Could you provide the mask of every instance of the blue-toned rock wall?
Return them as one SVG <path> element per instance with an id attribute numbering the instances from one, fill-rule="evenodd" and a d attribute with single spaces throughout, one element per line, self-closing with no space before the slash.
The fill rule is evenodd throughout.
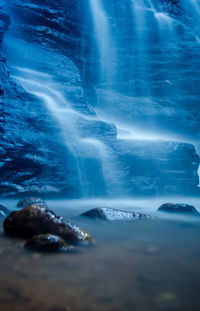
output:
<path id="1" fill-rule="evenodd" d="M 198 76 L 199 60 L 199 49 L 196 41 L 195 32 L 191 33 L 191 17 L 184 15 L 183 5 L 177 1 L 159 1 L 159 9 L 177 19 L 176 28 L 178 32 L 179 44 L 176 50 L 170 55 L 170 46 L 159 41 L 163 50 L 169 57 L 162 57 L 160 47 L 151 50 L 151 61 L 143 85 L 148 84 L 153 91 L 151 100 L 146 99 L 141 92 L 139 77 L 134 69 L 135 62 L 130 63 L 135 51 L 132 34 L 133 25 L 130 15 L 130 0 L 123 0 L 104 2 L 112 30 L 115 36 L 118 59 L 124 60 L 118 66 L 119 78 L 111 83 L 113 88 L 103 87 L 99 79 L 100 59 L 94 49 L 96 37 L 94 26 L 86 1 L 78 0 L 61 0 L 54 2 L 45 0 L 37 1 L 18 0 L 6 2 L 0 12 L 0 42 L 4 38 L 0 62 L 0 124 L 1 143 L 0 148 L 0 196 L 45 195 L 63 195 L 67 197 L 99 196 L 166 195 L 198 194 L 198 174 L 199 158 L 194 147 L 190 142 L 197 142 L 200 132 L 199 124 L 198 94 L 199 80 Z M 15 78 L 16 66 L 37 70 L 51 75 L 69 102 L 74 113 L 69 115 L 64 122 L 60 124 L 44 102 Z M 121 138 L 114 121 L 132 126 L 164 133 L 165 141 L 161 138 L 152 140 Z M 158 29 L 153 33 L 152 27 L 148 28 L 149 42 L 156 41 Z M 70 132 L 65 124 L 69 123 L 75 112 L 74 131 Z M 104 111 L 111 121 L 98 116 L 98 110 Z M 170 57 L 177 54 L 181 57 L 170 64 Z M 177 141 L 170 141 L 173 133 L 178 135 Z M 179 80 L 181 84 L 181 91 L 174 87 Z M 147 62 L 145 53 L 139 62 Z M 120 25 L 119 29 L 114 22 L 114 17 Z M 18 69 L 18 79 L 22 71 Z"/>

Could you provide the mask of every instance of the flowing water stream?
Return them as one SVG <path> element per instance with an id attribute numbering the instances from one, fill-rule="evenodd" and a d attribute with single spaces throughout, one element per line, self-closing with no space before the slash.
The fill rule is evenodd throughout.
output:
<path id="1" fill-rule="evenodd" d="M 117 174 L 117 170 L 116 165 L 113 159 L 112 151 L 109 147 L 103 140 L 89 134 L 83 134 L 88 132 L 88 126 L 99 126 L 97 122 L 101 122 L 95 115 L 90 113 L 79 111 L 73 107 L 73 103 L 67 98 L 65 86 L 66 82 L 65 74 L 59 73 L 57 77 L 56 72 L 52 73 L 48 61 L 45 65 L 41 59 L 41 55 L 45 54 L 42 59 L 48 59 L 48 54 L 44 51 L 35 47 L 30 44 L 26 44 L 25 51 L 21 59 L 21 46 L 26 43 L 14 42 L 14 38 L 11 43 L 15 45 L 15 59 L 11 55 L 10 62 L 11 77 L 21 85 L 28 93 L 33 95 L 45 105 L 53 119 L 58 125 L 61 130 L 62 139 L 67 149 L 76 159 L 76 168 L 81 189 L 81 197 L 105 196 L 113 195 L 113 193 L 121 193 L 121 183 Z M 11 47 L 8 39 L 4 46 L 5 51 L 9 55 Z M 34 54 L 38 56 L 32 59 L 33 55 L 28 53 L 34 48 Z M 32 63 L 32 68 L 28 66 Z M 47 68 L 42 69 L 43 66 Z M 93 171 L 95 169 L 95 175 Z M 51 67 L 51 59 L 50 64 Z"/>
<path id="2" fill-rule="evenodd" d="M 181 106 L 186 106 L 184 96 L 191 105 L 198 105 L 193 102 L 195 98 L 194 93 L 198 93 L 198 85 L 196 89 L 194 81 L 191 91 L 188 87 L 188 80 L 182 76 L 189 74 L 184 72 L 185 63 L 191 73 L 188 77 L 189 81 L 193 81 L 194 77 L 188 63 L 193 58 L 191 50 L 195 47 L 198 53 L 199 32 L 199 0 L 184 1 L 180 4 L 184 11 L 178 13 L 189 17 L 185 27 L 180 21 L 181 15 L 175 16 L 168 2 L 168 10 L 162 10 L 162 6 L 158 1 L 150 0 L 137 0 L 113 3 L 102 0 L 90 1 L 89 3 L 94 26 L 95 38 L 92 58 L 100 56 L 100 62 L 96 87 L 97 105 L 95 109 L 98 117 L 107 122 L 111 121 L 116 125 L 118 132 L 118 138 L 125 139 L 150 140 L 176 140 L 195 144 L 199 151 L 199 141 L 197 136 L 188 137 L 184 133 L 184 125 L 173 126 L 176 121 L 169 122 L 166 118 L 173 120 L 174 108 L 179 101 Z M 185 37 L 188 32 L 193 37 L 189 47 L 185 48 Z M 192 33 L 188 26 L 193 20 L 194 24 Z M 105 73 L 102 80 L 102 70 Z M 177 4 L 173 3 L 174 9 Z"/>
<path id="3" fill-rule="evenodd" d="M 90 58 L 96 60 L 96 82 L 95 89 L 97 102 L 94 106 L 95 113 L 79 110 L 68 94 L 73 92 L 66 71 L 60 68 L 61 62 L 57 64 L 58 55 L 51 59 L 45 48 L 12 38 L 12 25 L 4 45 L 4 49 L 8 57 L 12 77 L 22 85 L 26 91 L 33 95 L 44 104 L 60 129 L 63 141 L 67 149 L 75 158 L 76 173 L 80 182 L 81 197 L 109 196 L 113 197 L 119 193 L 125 195 L 127 194 L 124 180 L 127 168 L 122 166 L 120 156 L 123 157 L 123 151 L 119 151 L 117 144 L 122 142 L 133 145 L 135 140 L 158 142 L 168 141 L 191 142 L 198 146 L 198 139 L 185 136 L 184 130 L 185 126 L 183 122 L 179 124 L 178 116 L 176 110 L 180 108 L 180 113 L 187 114 L 186 110 L 181 110 L 183 105 L 187 105 L 185 97 L 193 105 L 192 98 L 193 94 L 186 90 L 187 79 L 182 78 L 182 71 L 186 57 L 190 57 L 190 51 L 187 56 L 183 55 L 185 37 L 187 29 L 180 25 L 180 20 L 166 10 L 162 10 L 161 4 L 152 0 L 134 0 L 119 2 L 100 0 L 88 0 L 85 5 L 93 26 L 93 36 Z M 116 133 L 112 139 L 107 138 L 108 133 L 103 133 L 97 137 L 93 134 L 102 123 L 108 124 L 113 123 Z M 192 7 L 192 15 L 199 16 L 199 2 L 192 0 L 188 6 L 184 0 L 183 5 L 187 11 Z M 196 44 L 198 33 L 195 32 L 196 41 L 190 44 Z M 97 172 L 98 176 L 94 176 L 93 169 Z M 67 65 L 72 69 L 73 67 L 72 63 Z M 13 56 L 13 46 L 16 52 Z M 55 66 L 51 67 L 55 61 Z M 194 93 L 198 91 L 194 88 Z M 180 102 L 180 107 L 176 107 Z"/>
<path id="4" fill-rule="evenodd" d="M 185 110 L 176 113 L 178 101 L 185 107 L 195 105 L 198 84 L 191 88 L 187 86 L 193 79 L 194 68 L 189 66 L 191 59 L 190 48 L 196 50 L 199 38 L 199 28 L 198 19 L 200 11 L 200 4 L 198 0 L 181 0 L 182 5 L 195 18 L 194 34 L 187 23 L 183 26 L 180 16 L 176 18 L 166 10 L 161 10 L 160 2 L 155 0 L 86 0 L 86 9 L 94 28 L 90 57 L 96 60 L 96 76 L 94 107 L 95 113 L 76 104 L 74 93 L 82 91 L 80 87 L 75 89 L 80 78 L 74 65 L 66 58 L 33 43 L 29 43 L 12 37 L 12 26 L 4 42 L 4 51 L 7 57 L 12 78 L 45 107 L 52 120 L 52 124 L 58 127 L 61 140 L 75 160 L 74 174 L 78 176 L 82 200 L 47 200 L 48 207 L 63 218 L 83 226 L 93 237 L 95 241 L 94 247 L 78 248 L 72 254 L 41 254 L 34 252 L 27 252 L 23 247 L 25 240 L 7 238 L 1 231 L 0 246 L 0 268 L 1 272 L 0 293 L 0 311 L 42 310 L 48 311 L 199 311 L 200 252 L 199 247 L 200 221 L 198 216 L 166 215 L 156 211 L 161 204 L 169 202 L 177 202 L 193 204 L 200 213 L 199 198 L 173 196 L 141 199 L 128 198 L 137 169 L 142 171 L 142 176 L 154 170 L 156 175 L 160 175 L 159 166 L 169 162 L 165 152 L 169 146 L 175 144 L 175 151 L 179 148 L 178 141 L 195 143 L 199 150 L 198 138 L 187 135 L 182 131 L 186 125 L 185 122 L 179 131 L 179 118 Z M 87 210 L 100 206 L 152 214 L 154 219 L 129 222 L 110 222 L 83 218 L 79 215 Z M 180 168 L 175 154 L 170 163 L 171 168 L 163 166 L 170 176 L 175 170 L 180 171 L 181 179 L 188 178 L 187 173 L 188 160 L 186 151 L 185 166 Z M 1 204 L 15 210 L 17 200 L 1 200 Z M 186 48 L 186 31 L 191 37 L 191 47 Z M 183 68 L 188 66 L 187 79 Z M 193 152 L 190 146 L 187 150 L 189 155 Z M 141 184 L 146 186 L 146 180 L 142 180 Z M 162 184 L 162 175 L 158 185 Z M 102 199 L 108 195 L 111 199 Z"/>

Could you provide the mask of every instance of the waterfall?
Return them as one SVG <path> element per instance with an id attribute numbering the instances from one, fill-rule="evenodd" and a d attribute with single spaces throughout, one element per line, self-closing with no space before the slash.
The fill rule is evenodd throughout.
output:
<path id="1" fill-rule="evenodd" d="M 115 51 L 112 39 L 112 36 L 109 22 L 108 17 L 104 8 L 102 0 L 89 0 L 90 4 L 89 3 L 91 10 L 93 23 L 96 40 L 96 46 L 100 59 L 100 64 L 98 81 L 102 84 L 108 84 L 112 81 L 114 72 L 115 70 L 114 66 L 115 62 Z"/>
<path id="2" fill-rule="evenodd" d="M 173 189 L 168 173 L 171 169 L 174 180 L 179 179 L 181 190 L 185 187 L 183 180 L 184 169 L 179 162 L 179 170 L 174 170 L 172 157 L 174 150 L 179 149 L 179 156 L 185 157 L 187 150 L 193 160 L 193 168 L 198 161 L 191 146 L 182 146 L 181 142 L 191 142 L 184 136 L 185 120 L 189 123 L 192 118 L 191 114 L 187 119 L 188 103 L 195 105 L 196 98 L 187 84 L 193 82 L 190 73 L 194 68 L 184 71 L 188 61 L 193 55 L 193 48 L 188 47 L 188 38 L 195 45 L 194 34 L 188 21 L 183 23 L 181 15 L 176 18 L 177 13 L 171 12 L 168 6 L 170 2 L 151 0 L 118 0 L 114 1 L 100 0 L 87 0 L 84 9 L 84 14 L 89 14 L 83 19 L 82 28 L 77 39 L 82 54 L 74 57 L 73 62 L 63 46 L 63 36 L 58 34 L 57 40 L 62 40 L 62 47 L 55 52 L 53 47 L 48 45 L 49 32 L 46 35 L 44 44 L 30 43 L 21 39 L 13 39 L 12 34 L 4 41 L 4 48 L 10 64 L 11 76 L 38 102 L 40 107 L 45 107 L 49 118 L 54 122 L 59 130 L 60 140 L 66 149 L 67 157 L 73 157 L 73 172 L 77 179 L 82 197 L 109 196 L 123 196 L 135 193 L 144 194 L 150 194 L 165 191 L 164 182 L 168 183 L 166 189 Z M 198 2 L 192 0 L 190 6 L 199 17 Z M 193 172 L 195 186 L 196 172 L 189 166 L 185 169 Z M 188 10 L 186 0 L 182 0 L 183 7 Z M 85 68 L 81 68 L 84 59 Z M 192 128 L 193 124 L 189 124 L 188 129 Z M 87 102 L 89 97 L 91 108 Z M 74 33 L 77 26 L 73 25 Z"/>
<path id="3" fill-rule="evenodd" d="M 195 9 L 198 14 L 200 14 L 200 4 L 198 0 L 191 0 L 191 2 Z"/>
<path id="4" fill-rule="evenodd" d="M 50 115 L 60 130 L 61 139 L 69 152 L 75 160 L 75 170 L 74 174 L 78 176 L 78 180 L 80 184 L 80 193 L 81 197 L 103 196 L 116 195 L 122 192 L 120 176 L 120 169 L 113 160 L 113 152 L 105 138 L 97 137 L 95 133 L 101 130 L 97 128 L 105 127 L 104 123 L 93 114 L 87 111 L 78 111 L 75 103 L 69 99 L 67 95 L 73 92 L 73 88 L 66 79 L 67 75 L 71 78 L 73 68 L 72 64 L 68 63 L 64 65 L 64 70 L 62 73 L 62 65 L 66 60 L 61 58 L 61 63 L 52 70 L 51 64 L 58 60 L 58 56 L 45 51 L 30 44 L 22 42 L 12 39 L 12 45 L 15 49 L 15 58 L 12 54 L 12 50 L 9 44 L 10 40 L 7 40 L 4 44 L 4 49 L 10 59 L 10 65 L 11 77 L 21 85 L 28 93 L 33 95 L 38 100 L 42 102 L 49 112 Z M 21 46 L 23 46 L 25 52 L 21 54 Z M 69 74 L 65 70 L 69 67 Z M 30 53 L 31 49 L 35 52 Z"/>
<path id="5" fill-rule="evenodd" d="M 100 88 L 97 84 L 96 91 L 97 99 L 96 112 L 98 116 L 106 120 L 116 123 L 127 123 L 128 126 L 134 123 L 137 127 L 142 129 L 145 116 L 147 116 L 145 121 L 149 131 L 165 131 L 165 124 L 159 121 L 155 114 L 170 115 L 174 113 L 171 102 L 178 99 L 180 101 L 185 88 L 181 79 L 177 78 L 181 62 L 184 64 L 184 56 L 180 42 L 184 32 L 177 27 L 178 23 L 167 11 L 162 11 L 161 4 L 153 0 L 131 0 L 123 2 L 108 2 L 101 0 L 90 0 L 89 3 L 95 30 L 96 45 L 94 47 L 91 58 L 97 59 L 100 54 L 100 68 L 97 74 L 98 76 L 97 81 L 102 81 L 102 72 L 112 73 L 112 77 L 105 73 L 103 81 L 110 87 L 104 86 Z M 110 53 L 113 48 L 116 53 Z M 149 105 L 153 106 L 150 112 Z M 168 108 L 166 102 L 170 103 Z M 109 82 L 114 81 L 114 84 Z"/>
<path id="6" fill-rule="evenodd" d="M 94 180 L 97 176 L 92 176 L 89 171 L 91 170 L 87 166 L 87 162 L 90 160 L 92 164 L 92 159 L 98 159 L 102 166 L 102 172 L 104 180 L 106 184 L 106 188 L 105 193 L 111 186 L 109 174 L 113 171 L 109 163 L 109 153 L 103 142 L 98 141 L 98 139 L 91 139 L 81 138 L 81 134 L 79 132 L 77 124 L 83 120 L 93 120 L 94 118 L 80 113 L 71 108 L 70 102 L 66 99 L 59 88 L 59 84 L 55 82 L 50 74 L 39 72 L 26 68 L 15 67 L 11 72 L 15 72 L 12 77 L 20 83 L 27 91 L 43 101 L 43 102 L 48 109 L 54 119 L 58 122 L 59 126 L 62 131 L 62 137 L 68 150 L 76 157 L 76 165 L 81 186 L 81 192 L 82 196 L 97 195 L 98 190 L 94 188 Z M 105 191 L 102 188 L 101 191 Z"/>
<path id="7" fill-rule="evenodd" d="M 112 80 L 115 84 L 111 84 L 107 75 L 103 80 L 110 87 L 96 88 L 97 99 L 96 112 L 99 117 L 107 122 L 111 121 L 117 126 L 119 140 L 126 137 L 144 140 L 148 139 L 177 140 L 190 142 L 190 138 L 186 138 L 184 134 L 184 122 L 176 124 L 176 111 L 180 110 L 180 116 L 187 105 L 183 98 L 196 102 L 187 85 L 187 79 L 183 79 L 183 69 L 187 60 L 193 58 L 193 50 L 189 47 L 185 51 L 185 41 L 188 35 L 196 36 L 196 41 L 199 42 L 199 21 L 200 3 L 196 0 L 183 0 L 181 4 L 186 16 L 194 16 L 195 24 L 191 30 L 192 25 L 190 21 L 184 24 L 177 10 L 176 5 L 169 2 L 161 2 L 153 0 L 128 0 L 123 2 L 117 1 L 107 2 L 103 0 L 90 0 L 90 9 L 95 28 L 96 40 L 96 49 L 93 49 L 93 58 L 97 58 L 98 52 L 101 58 L 98 81 L 102 81 L 102 72 L 108 71 L 113 73 Z M 115 59 L 110 51 L 112 46 L 115 50 Z M 191 82 L 194 77 L 190 76 Z M 169 122 L 170 118 L 174 121 Z"/>

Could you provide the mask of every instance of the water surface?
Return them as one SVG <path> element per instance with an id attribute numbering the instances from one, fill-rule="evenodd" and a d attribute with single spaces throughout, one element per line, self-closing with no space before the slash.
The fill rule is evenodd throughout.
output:
<path id="1" fill-rule="evenodd" d="M 69 254 L 41 254 L 34 252 L 28 252 L 23 249 L 23 240 L 6 238 L 1 231 L 0 240 L 0 311 L 9 310 L 15 311 L 28 310 L 58 311 L 81 310 L 94 311 L 98 310 L 157 311 L 179 311 L 200 311 L 199 295 L 200 287 L 200 250 L 199 246 L 200 222 L 196 217 L 165 217 L 155 211 L 160 204 L 168 201 L 190 203 L 199 208 L 198 199 L 189 199 L 125 200 L 119 200 L 47 201 L 49 207 L 53 209 L 59 214 L 79 224 L 92 234 L 97 243 L 92 247 L 80 248 L 77 253 Z M 98 206 L 107 206 L 150 213 L 154 214 L 154 220 L 110 223 L 103 221 L 85 219 L 78 216 L 82 211 Z M 16 200 L 2 200 L 1 203 L 11 207 L 15 206 Z"/>

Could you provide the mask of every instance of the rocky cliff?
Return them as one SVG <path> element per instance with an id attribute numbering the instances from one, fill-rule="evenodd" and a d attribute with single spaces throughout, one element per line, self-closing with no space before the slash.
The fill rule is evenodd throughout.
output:
<path id="1" fill-rule="evenodd" d="M 61 190 L 61 187 L 72 194 L 76 191 L 77 195 L 77 186 L 79 183 L 76 176 L 70 170 L 70 165 L 67 165 L 66 158 L 66 150 L 62 142 L 59 138 L 60 129 L 56 127 L 50 115 L 42 103 L 33 96 L 27 92 L 10 77 L 10 73 L 7 66 L 6 57 L 1 55 L 0 62 L 0 68 L 1 74 L 0 78 L 1 88 L 1 145 L 0 149 L 1 159 L 0 167 L 1 185 L 1 196 L 14 195 L 17 193 L 41 193 L 53 193 Z M 8 27 L 10 19 L 8 15 L 2 12 L 0 16 L 1 20 L 1 34 L 3 34 Z M 70 185 L 66 185 L 65 173 L 69 174 L 71 181 Z M 57 150 L 57 154 L 55 158 L 55 150 Z M 73 184 L 77 185 L 73 190 Z"/>
<path id="2" fill-rule="evenodd" d="M 129 79 L 128 86 L 125 81 L 121 81 L 123 96 L 114 95 L 108 90 L 101 90 L 99 94 L 95 94 L 95 88 L 98 83 L 97 73 L 98 61 L 92 53 L 92 44 L 95 35 L 92 29 L 92 22 L 83 1 L 72 1 L 60 0 L 53 3 L 47 0 L 33 1 L 18 0 L 6 3 L 0 14 L 0 42 L 9 26 L 3 46 L 3 53 L 0 59 L 1 132 L 0 161 L 0 189 L 1 195 L 6 196 L 34 194 L 51 195 L 63 195 L 68 197 L 118 195 L 118 196 L 139 195 L 197 194 L 199 158 L 193 146 L 189 144 L 159 140 L 155 141 L 141 141 L 118 139 L 117 134 L 118 129 L 111 123 L 99 120 L 94 110 L 97 105 L 97 97 L 101 94 L 101 105 L 111 114 L 125 114 L 125 118 L 128 123 L 142 123 L 158 121 L 165 127 L 173 128 L 191 137 L 198 128 L 199 112 L 195 110 L 195 102 L 191 110 L 185 103 L 184 107 L 176 101 L 169 99 L 145 104 L 134 104 L 134 110 L 129 108 L 132 102 L 130 82 L 133 77 Z M 59 92 L 70 101 L 70 110 L 63 122 L 60 117 L 56 119 L 51 109 L 30 89 L 30 85 L 39 81 L 34 80 L 34 76 L 37 71 L 42 72 L 44 85 L 48 82 L 45 77 L 50 74 L 54 82 L 50 85 L 56 88 L 59 84 Z M 73 125 L 76 133 L 70 131 L 66 124 L 73 118 L 76 112 L 76 117 Z M 116 10 L 127 9 L 125 1 L 117 1 Z M 19 78 L 29 81 L 28 89 L 23 88 Z M 166 3 L 162 1 L 162 8 L 175 14 Z M 155 78 L 156 90 L 162 88 L 160 79 Z M 165 105 L 170 106 L 170 100 L 172 105 L 172 114 L 166 113 Z M 27 65 L 29 69 L 29 77 L 23 72 Z M 122 37 L 125 29 L 121 29 L 118 36 Z M 173 82 L 170 76 L 170 83 L 165 82 L 169 88 Z M 126 74 L 128 69 L 123 66 L 122 71 Z M 130 52 L 127 45 L 124 53 Z M 187 71 L 193 70 L 194 63 Z M 196 91 L 198 81 L 194 82 Z M 75 139 L 77 146 L 72 145 Z M 115 101 L 107 101 L 108 97 Z M 109 10 L 113 12 L 112 4 Z M 196 47 L 191 52 L 196 53 Z"/>

